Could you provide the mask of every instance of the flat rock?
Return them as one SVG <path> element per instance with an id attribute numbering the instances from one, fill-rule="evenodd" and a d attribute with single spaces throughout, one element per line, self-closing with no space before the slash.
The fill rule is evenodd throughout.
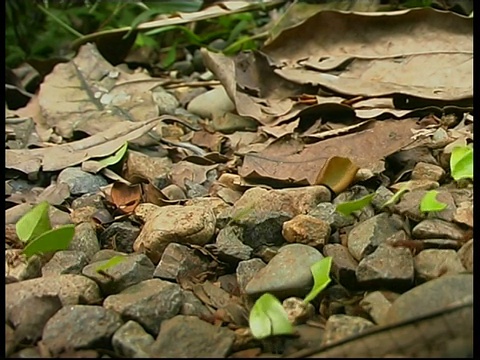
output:
<path id="1" fill-rule="evenodd" d="M 111 224 L 108 228 L 103 231 L 100 236 L 100 241 L 103 248 L 111 248 L 118 251 L 126 253 L 133 253 L 133 244 L 140 232 L 140 229 L 128 222 L 116 222 Z"/>
<path id="2" fill-rule="evenodd" d="M 164 251 L 168 244 L 174 242 L 182 244 L 187 244 L 204 245 L 210 241 L 214 234 L 215 230 L 215 217 L 213 211 L 207 207 L 191 206 L 169 205 L 170 206 L 157 207 L 156 211 L 150 214 L 143 227 L 134 244 L 134 251 L 144 251 L 155 264 L 159 262 Z"/>
<path id="3" fill-rule="evenodd" d="M 313 279 L 310 267 L 315 263 L 323 259 L 323 255 L 315 248 L 301 244 L 290 244 L 282 247 L 274 258 L 252 278 L 245 288 L 246 294 L 253 296 L 259 296 L 264 293 L 268 292 L 280 298 L 285 298 L 291 296 L 296 296 L 301 297 L 306 295 L 310 290 L 313 283 Z"/>
<path id="4" fill-rule="evenodd" d="M 404 193 L 401 197 L 399 202 L 392 206 L 393 211 L 398 214 L 405 216 L 412 220 L 419 221 L 425 219 L 428 215 L 424 212 L 420 211 L 420 204 L 423 198 L 428 191 L 426 190 L 416 190 Z"/>
<path id="5" fill-rule="evenodd" d="M 355 225 L 349 233 L 347 239 L 348 248 L 353 257 L 358 261 L 362 259 L 367 255 L 373 252 L 378 246 L 396 233 L 403 230 L 403 220 L 397 215 L 390 215 L 386 213 L 381 213 Z"/>
<path id="6" fill-rule="evenodd" d="M 305 215 L 301 214 L 296 216 L 290 220 L 283 223 L 282 232 L 283 237 L 290 243 L 300 243 L 314 247 L 317 247 L 320 251 L 328 241 L 331 231 L 329 223 L 321 219 L 319 219 L 309 215 Z"/>
<path id="7" fill-rule="evenodd" d="M 149 358 L 148 349 L 151 344 L 153 344 L 154 340 L 153 336 L 147 333 L 140 324 L 134 321 L 130 320 L 117 329 L 112 338 L 112 345 L 115 352 L 119 355 L 128 358 Z"/>
<path id="8" fill-rule="evenodd" d="M 152 93 L 152 97 L 159 111 L 159 115 L 169 114 L 173 115 L 176 109 L 179 105 L 177 98 L 172 94 L 162 89 L 156 88 Z"/>
<path id="9" fill-rule="evenodd" d="M 325 325 L 325 331 L 322 343 L 323 345 L 327 345 L 333 342 L 335 342 L 354 335 L 359 334 L 367 329 L 371 328 L 375 325 L 370 321 L 364 318 L 356 316 L 352 316 L 341 314 L 334 314 L 329 317 Z"/>
<path id="10" fill-rule="evenodd" d="M 84 252 L 86 256 L 89 260 L 100 250 L 100 246 L 94 226 L 89 222 L 84 222 L 79 224 L 75 228 L 75 233 L 73 238 L 69 245 L 68 250 L 76 251 L 80 251 Z"/>
<path id="11" fill-rule="evenodd" d="M 358 263 L 353 257 L 348 250 L 348 248 L 340 244 L 326 244 L 323 249 L 323 255 L 332 257 L 332 265 L 331 272 L 335 280 L 342 285 L 348 288 L 352 289 L 358 287 L 358 284 L 356 276 L 356 270 L 358 266 Z"/>
<path id="12" fill-rule="evenodd" d="M 459 274 L 455 275 L 446 275 L 422 284 L 400 295 L 392 304 L 385 316 L 384 322 L 389 324 L 419 317 L 442 309 L 453 303 L 468 301 L 473 300 L 473 274 Z M 468 321 L 473 321 L 473 319 L 465 319 Z"/>
<path id="13" fill-rule="evenodd" d="M 460 259 L 467 272 L 473 272 L 473 264 L 474 260 L 473 249 L 473 238 L 466 243 L 462 246 L 458 252 L 458 256 Z"/>
<path id="14" fill-rule="evenodd" d="M 61 301 L 63 306 L 70 305 L 75 305 L 80 303 L 87 304 L 94 304 L 101 300 L 100 290 L 97 284 L 92 280 L 80 275 L 65 274 L 61 275 L 38 278 L 15 283 L 7 284 L 5 288 L 6 294 L 6 308 L 7 312 L 17 303 L 24 300 L 26 298 L 35 296 L 40 297 L 49 295 L 52 296 L 58 296 Z"/>
<path id="15" fill-rule="evenodd" d="M 416 275 L 420 280 L 425 281 L 431 280 L 447 274 L 452 275 L 466 271 L 456 251 L 454 250 L 430 249 L 422 251 L 414 257 L 414 263 Z"/>
<path id="16" fill-rule="evenodd" d="M 444 178 L 445 174 L 445 170 L 441 167 L 437 165 L 432 164 L 423 162 L 418 162 L 415 166 L 412 171 L 411 178 L 413 180 L 430 180 L 434 181 L 439 182 Z"/>
<path id="17" fill-rule="evenodd" d="M 101 306 L 85 305 L 74 305 L 72 306 L 66 306 L 60 310 L 52 317 L 48 321 L 44 328 L 42 338 L 42 343 L 54 354 L 58 354 L 65 350 L 72 350 L 110 347 L 110 340 L 114 333 L 123 323 L 119 314 L 113 311 L 106 309 Z"/>
<path id="18" fill-rule="evenodd" d="M 464 240 L 467 232 L 460 228 L 458 225 L 438 219 L 427 219 L 422 221 L 415 226 L 412 231 L 412 236 L 419 239 L 444 238 L 458 240 Z"/>
<path id="19" fill-rule="evenodd" d="M 246 286 L 248 283 L 255 275 L 258 271 L 266 266 L 266 263 L 261 260 L 262 259 L 254 258 L 252 259 L 243 261 L 239 262 L 239 263 L 236 269 L 236 273 L 237 281 L 240 293 L 244 295 Z"/>
<path id="20" fill-rule="evenodd" d="M 91 263 L 84 268 L 82 273 L 96 282 L 104 295 L 108 295 L 118 293 L 127 288 L 142 281 L 147 280 L 152 278 L 155 267 L 148 257 L 143 254 L 131 254 L 126 256 L 118 263 L 106 269 L 101 273 L 97 271 L 98 267 L 103 266 L 108 263 L 109 260 L 103 260 Z"/>
<path id="21" fill-rule="evenodd" d="M 235 337 L 234 333 L 229 329 L 212 325 L 193 316 L 178 315 L 162 323 L 159 335 L 150 349 L 151 357 L 172 358 L 224 358 L 229 354 Z"/>
<path id="22" fill-rule="evenodd" d="M 172 162 L 170 158 L 166 156 L 163 157 L 159 156 L 151 156 L 129 149 L 126 156 L 126 168 L 128 169 L 124 175 L 125 179 L 132 182 L 147 179 L 153 182 L 157 179 L 167 176 L 170 171 L 172 166 Z"/>
<path id="23" fill-rule="evenodd" d="M 88 260 L 86 254 L 82 251 L 72 251 L 67 250 L 63 251 L 57 251 L 52 257 L 42 268 L 42 276 L 52 276 L 64 274 L 81 274 L 83 268 L 88 264 Z"/>
<path id="24" fill-rule="evenodd" d="M 179 313 L 182 315 L 191 315 L 196 316 L 200 318 L 208 318 L 212 316 L 212 312 L 204 305 L 192 291 L 187 290 L 183 290 L 183 300 L 181 308 Z"/>
<path id="25" fill-rule="evenodd" d="M 179 313 L 183 300 L 182 291 L 179 285 L 158 279 L 149 279 L 129 287 L 118 294 L 108 296 L 104 301 L 103 306 L 119 313 L 125 321 L 130 320 L 136 321 L 144 327 L 146 331 L 153 335 L 157 336 L 161 322 L 174 316 Z"/>
<path id="26" fill-rule="evenodd" d="M 453 216 L 453 220 L 457 223 L 463 224 L 473 228 L 473 219 L 474 221 L 473 212 L 473 203 L 468 201 L 467 201 L 460 203 Z"/>
<path id="27" fill-rule="evenodd" d="M 95 175 L 84 171 L 77 167 L 69 167 L 61 171 L 58 176 L 57 182 L 62 183 L 66 183 L 69 187 L 71 195 L 78 195 L 90 193 L 94 193 L 100 190 L 101 187 L 108 185 L 107 181 L 100 175 Z"/>
<path id="28" fill-rule="evenodd" d="M 393 192 L 383 185 L 380 185 L 376 190 L 373 198 L 371 204 L 376 211 L 380 211 L 384 210 L 384 205 L 387 201 L 391 199 L 394 194 Z M 390 206 L 386 205 L 387 209 Z"/>
<path id="29" fill-rule="evenodd" d="M 385 321 L 385 316 L 389 309 L 392 303 L 399 295 L 396 293 L 385 291 L 373 291 L 364 296 L 364 298 L 360 301 L 359 305 L 363 308 L 378 325 L 383 325 L 383 321 Z"/>
<path id="30" fill-rule="evenodd" d="M 186 246 L 175 243 L 169 243 L 167 246 L 161 257 L 160 261 L 156 267 L 153 276 L 157 278 L 176 281 L 179 278 L 186 276 L 195 276 L 207 271 L 210 261 L 205 256 Z"/>
<path id="31" fill-rule="evenodd" d="M 356 271 L 356 276 L 360 285 L 377 288 L 400 289 L 404 289 L 412 287 L 415 273 L 414 270 L 414 264 L 412 254 L 408 249 L 400 247 L 394 247 L 384 244 L 382 244 L 371 254 L 360 261 Z"/>
<path id="32" fill-rule="evenodd" d="M 253 249 L 245 244 L 241 241 L 242 229 L 237 226 L 231 226 L 229 225 L 220 230 L 218 234 L 215 242 L 218 255 L 220 259 L 227 262 L 238 263 L 239 261 L 246 260 L 250 259 Z"/>
<path id="33" fill-rule="evenodd" d="M 15 335 L 15 331 L 7 324 L 5 324 L 5 358 L 9 357 L 15 350 L 20 339 L 18 339 Z"/>
<path id="34" fill-rule="evenodd" d="M 187 111 L 191 113 L 199 116 L 205 118 L 212 118 L 216 115 L 222 115 L 227 112 L 235 111 L 235 105 L 229 97 L 222 85 L 213 89 L 199 95 L 190 101 L 187 107 Z"/>

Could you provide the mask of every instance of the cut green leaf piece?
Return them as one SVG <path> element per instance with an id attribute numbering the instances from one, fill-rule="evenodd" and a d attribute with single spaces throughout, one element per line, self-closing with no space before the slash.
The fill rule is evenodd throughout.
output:
<path id="1" fill-rule="evenodd" d="M 19 239 L 24 242 L 28 242 L 36 238 L 46 232 L 52 229 L 48 213 L 49 208 L 49 204 L 47 201 L 43 201 L 34 207 L 30 210 L 21 218 L 20 218 L 16 224 L 16 232 Z"/>
<path id="2" fill-rule="evenodd" d="M 450 161 L 450 168 L 453 179 L 457 181 L 464 178 L 469 178 L 473 179 L 473 147 L 469 146 L 460 146 L 452 149 Z"/>
<path id="3" fill-rule="evenodd" d="M 27 257 L 37 254 L 44 254 L 50 252 L 54 252 L 59 250 L 63 250 L 67 249 L 70 243 L 73 238 L 75 231 L 75 225 L 67 225 L 50 230 L 44 233 L 32 241 L 30 241 L 24 249 L 23 252 Z"/>
<path id="4" fill-rule="evenodd" d="M 101 164 L 106 167 L 109 166 L 113 165 L 117 163 L 122 159 L 126 152 L 128 148 L 128 144 L 126 141 L 125 144 L 121 147 L 112 155 L 98 161 Z"/>
<path id="5" fill-rule="evenodd" d="M 103 264 L 98 266 L 96 269 L 96 272 L 100 272 L 105 271 L 113 267 L 126 260 L 126 256 L 124 255 L 116 255 L 111 258 Z"/>
<path id="6" fill-rule="evenodd" d="M 398 190 L 393 196 L 382 205 L 382 208 L 387 206 L 393 204 L 397 203 L 400 198 L 405 192 L 410 191 L 409 185 L 407 184 L 406 184 Z"/>
<path id="7" fill-rule="evenodd" d="M 348 216 L 355 211 L 356 211 L 360 210 L 366 206 L 371 203 L 372 200 L 375 195 L 375 193 L 371 193 L 359 199 L 352 201 L 342 203 L 337 205 L 336 207 L 336 211 L 346 216 Z"/>
<path id="8" fill-rule="evenodd" d="M 314 285 L 312 289 L 306 296 L 304 299 L 304 302 L 308 303 L 314 299 L 322 290 L 324 290 L 331 281 L 330 275 L 329 277 L 332 261 L 332 257 L 325 257 L 325 258 L 317 262 L 311 266 L 311 270 L 314 280 Z"/>
<path id="9" fill-rule="evenodd" d="M 287 335 L 293 333 L 293 327 L 289 321 L 287 314 L 279 300 L 274 296 L 268 293 L 266 293 L 257 300 L 251 310 L 249 318 L 249 325 L 253 336 L 258 339 L 262 339 L 274 335 Z"/>
<path id="10" fill-rule="evenodd" d="M 431 190 L 426 193 L 422 199 L 420 205 L 420 210 L 423 212 L 427 212 L 440 211 L 444 210 L 447 206 L 447 204 L 436 200 L 436 196 L 438 195 L 438 191 L 434 190 Z"/>

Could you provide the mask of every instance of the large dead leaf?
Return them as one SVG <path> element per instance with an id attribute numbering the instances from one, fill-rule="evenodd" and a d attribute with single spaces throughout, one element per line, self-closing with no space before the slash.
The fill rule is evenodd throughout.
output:
<path id="1" fill-rule="evenodd" d="M 138 138 L 152 129 L 158 122 L 160 118 L 154 120 L 150 120 L 143 122 L 124 122 L 115 124 L 114 126 L 100 133 L 84 139 L 66 144 L 44 148 L 27 150 L 6 150 L 5 167 L 9 169 L 15 169 L 28 174 L 37 173 L 42 166 L 43 171 L 55 171 L 79 164 L 88 159 L 108 156 L 120 148 L 126 142 Z"/>
<path id="2" fill-rule="evenodd" d="M 239 170 L 239 174 L 247 179 L 263 182 L 292 183 L 301 185 L 314 184 L 319 173 L 329 158 L 338 156 L 350 159 L 354 164 L 362 168 L 369 168 L 375 171 L 379 171 L 383 165 L 382 158 L 412 143 L 412 130 L 420 127 L 413 118 L 404 120 L 389 120 L 372 122 L 367 129 L 354 133 L 327 139 L 311 145 L 304 145 L 299 141 L 291 140 L 287 141 L 274 143 L 259 153 L 249 153 L 245 155 L 243 164 Z"/>

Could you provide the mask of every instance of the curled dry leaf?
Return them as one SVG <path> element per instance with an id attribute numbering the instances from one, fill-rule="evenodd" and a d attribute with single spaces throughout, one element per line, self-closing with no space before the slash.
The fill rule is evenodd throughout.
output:
<path id="1" fill-rule="evenodd" d="M 327 185 L 331 190 L 337 194 L 347 189 L 354 180 L 359 167 L 353 163 L 350 159 L 338 156 L 333 156 L 328 159 L 317 176 L 315 181 L 315 185 Z"/>
<path id="2" fill-rule="evenodd" d="M 115 182 L 112 187 L 110 195 L 112 203 L 116 205 L 117 209 L 124 214 L 131 214 L 135 209 L 140 202 L 142 198 L 142 189 L 140 184 L 132 185 L 128 185 L 122 182 Z"/>

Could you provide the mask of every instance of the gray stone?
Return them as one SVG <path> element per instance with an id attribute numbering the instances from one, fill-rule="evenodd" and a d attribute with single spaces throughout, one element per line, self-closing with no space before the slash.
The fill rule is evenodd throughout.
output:
<path id="1" fill-rule="evenodd" d="M 227 328 L 214 326 L 193 316 L 178 315 L 162 323 L 160 333 L 150 350 L 151 357 L 182 358 L 223 358 L 228 355 L 234 342 L 235 336 L 233 332 Z"/>
<path id="2" fill-rule="evenodd" d="M 262 260 L 257 258 L 252 259 L 239 262 L 237 267 L 236 272 L 237 281 L 240 293 L 243 294 L 245 293 L 245 288 L 248 283 L 254 276 L 259 270 L 266 266 L 266 265 Z"/>
<path id="3" fill-rule="evenodd" d="M 193 285 L 193 292 L 206 304 L 215 308 L 216 309 L 220 309 L 224 308 L 231 302 L 236 298 L 212 282 L 208 280 L 200 284 Z"/>
<path id="4" fill-rule="evenodd" d="M 101 261 L 108 260 L 115 256 L 125 256 L 128 254 L 109 249 L 103 249 L 94 254 L 94 255 L 90 260 L 90 264 Z"/>
<path id="5" fill-rule="evenodd" d="M 159 113 L 159 115 L 163 115 L 174 114 L 175 110 L 179 105 L 178 101 L 174 95 L 164 90 L 157 87 L 157 88 L 152 91 L 152 97 L 154 101 L 157 106 Z"/>
<path id="6" fill-rule="evenodd" d="M 58 176 L 57 182 L 62 183 L 66 183 L 69 187 L 71 195 L 79 195 L 83 194 L 92 193 L 99 191 L 101 187 L 108 185 L 108 182 L 100 175 L 96 175 L 89 173 L 85 172 L 77 167 L 69 167 L 61 171 Z"/>
<path id="7" fill-rule="evenodd" d="M 123 324 L 119 314 L 100 306 L 86 305 L 73 305 L 67 306 L 58 311 L 54 316 L 49 319 L 43 330 L 42 343 L 54 354 L 58 354 L 63 351 L 70 350 L 109 347 L 111 338 L 116 330 Z"/>
<path id="8" fill-rule="evenodd" d="M 197 96 L 188 104 L 187 109 L 189 112 L 197 115 L 203 118 L 212 118 L 217 114 L 221 115 L 227 112 L 235 111 L 235 105 L 229 97 L 226 92 L 223 86 L 218 87 Z"/>
<path id="9" fill-rule="evenodd" d="M 385 317 L 384 323 L 392 324 L 396 322 L 405 321 L 409 319 L 414 319 L 443 309 L 449 305 L 455 303 L 459 303 L 473 300 L 473 274 L 459 274 L 457 275 L 447 275 L 424 283 L 400 295 L 392 304 Z"/>
<path id="10" fill-rule="evenodd" d="M 104 197 L 100 194 L 85 194 L 73 200 L 71 206 L 73 210 L 75 210 L 86 207 L 90 207 L 94 208 L 98 210 L 103 209 L 105 209 L 104 202 Z"/>
<path id="11" fill-rule="evenodd" d="M 42 358 L 42 357 L 41 353 L 37 345 L 37 347 L 30 347 L 24 348 L 11 355 L 12 358 Z"/>
<path id="12" fill-rule="evenodd" d="M 215 230 L 215 217 L 213 211 L 207 207 L 191 206 L 170 205 L 159 207 L 148 216 L 144 225 L 134 244 L 134 251 L 145 251 L 146 255 L 156 264 L 159 262 L 164 251 L 168 244 L 174 242 L 184 244 L 204 245 L 210 241 L 214 234 Z"/>
<path id="13" fill-rule="evenodd" d="M 82 274 L 92 279 L 98 284 L 104 295 L 108 295 L 118 293 L 127 288 L 142 281 L 147 280 L 152 278 L 155 267 L 148 257 L 143 254 L 129 254 L 131 255 L 124 256 L 122 260 L 113 266 L 106 269 L 101 273 L 96 269 L 108 263 L 109 260 L 98 261 L 90 264 L 84 268 Z"/>
<path id="14" fill-rule="evenodd" d="M 100 236 L 100 241 L 103 248 L 111 248 L 117 251 L 128 253 L 133 253 L 133 244 L 140 232 L 140 229 L 128 222 L 116 222 L 111 224 L 108 228 L 104 230 Z"/>
<path id="15" fill-rule="evenodd" d="M 291 243 L 300 243 L 318 248 L 319 250 L 323 249 L 323 246 L 327 243 L 330 236 L 330 231 L 331 231 L 329 223 L 325 221 L 309 215 L 305 215 L 301 214 L 296 216 L 290 220 L 283 223 L 282 234 L 287 241 Z"/>
<path id="16" fill-rule="evenodd" d="M 179 313 L 182 303 L 182 291 L 179 285 L 158 279 L 150 279 L 131 286 L 118 294 L 108 296 L 104 301 L 103 305 L 105 308 L 113 310 L 121 314 L 124 320 L 132 320 L 136 321 L 144 327 L 146 331 L 155 336 L 158 334 L 161 322 L 174 316 Z"/>
<path id="17" fill-rule="evenodd" d="M 252 248 L 248 246 L 243 244 L 241 240 L 242 233 L 242 229 L 236 226 L 226 226 L 225 228 L 221 229 L 217 236 L 216 241 L 216 247 L 218 251 L 218 255 L 221 260 L 228 262 L 238 263 L 239 261 L 246 260 L 250 259 L 251 254 L 253 250 Z"/>
<path id="18" fill-rule="evenodd" d="M 399 289 L 407 289 L 413 285 L 414 275 L 414 266 L 412 254 L 408 249 L 399 247 L 392 247 L 383 243 L 371 254 L 360 261 L 356 271 L 356 276 L 359 283 L 364 286 L 379 288 L 385 288 L 394 290 Z"/>
<path id="19" fill-rule="evenodd" d="M 180 312 L 181 315 L 191 315 L 196 316 L 200 318 L 208 318 L 212 316 L 212 312 L 197 298 L 193 292 L 187 290 L 183 290 L 183 300 Z"/>
<path id="20" fill-rule="evenodd" d="M 312 317 L 314 316 L 315 312 L 315 308 L 311 303 L 307 303 L 300 298 L 296 297 L 289 297 L 282 302 L 282 305 L 287 314 L 290 323 L 294 325 L 298 325 L 304 323 Z"/>
<path id="21" fill-rule="evenodd" d="M 5 249 L 5 274 L 13 279 L 20 281 L 37 278 L 41 276 L 41 270 L 43 262 L 42 257 L 38 255 L 34 255 L 29 258 L 22 254 L 22 249 Z"/>
<path id="22" fill-rule="evenodd" d="M 447 239 L 424 239 L 420 240 L 412 240 L 415 241 L 421 241 L 422 245 L 423 245 L 423 249 L 447 249 L 460 250 L 458 249 L 462 246 L 461 245 L 457 240 Z"/>
<path id="23" fill-rule="evenodd" d="M 42 276 L 51 276 L 65 274 L 81 274 L 82 270 L 88 263 L 88 259 L 83 251 L 75 251 L 68 250 L 64 251 L 57 251 L 47 263 L 43 266 L 42 271 Z"/>
<path id="24" fill-rule="evenodd" d="M 448 221 L 453 221 L 456 211 L 456 207 L 455 202 L 452 196 L 449 191 L 443 190 L 440 188 L 436 197 L 436 200 L 443 203 L 448 206 L 443 210 L 439 211 L 428 212 L 427 218 L 434 218 L 443 220 Z"/>
<path id="25" fill-rule="evenodd" d="M 307 214 L 314 217 L 326 221 L 330 225 L 332 229 L 338 229 L 347 226 L 353 225 L 356 221 L 354 216 L 350 215 L 349 216 L 345 216 L 340 213 L 336 211 L 336 205 L 329 202 L 321 202 L 312 210 Z"/>
<path id="26" fill-rule="evenodd" d="M 6 296 L 6 310 L 8 312 L 16 304 L 26 298 L 37 296 L 40 297 L 49 295 L 59 297 L 63 306 L 69 305 L 73 305 L 81 303 L 86 304 L 94 304 L 101 300 L 100 290 L 97 284 L 92 280 L 81 275 L 63 274 L 63 275 L 44 277 L 8 284 L 5 286 Z"/>
<path id="27" fill-rule="evenodd" d="M 94 226 L 89 222 L 79 223 L 75 228 L 75 234 L 72 240 L 69 245 L 68 250 L 75 250 L 84 252 L 87 257 L 87 259 L 91 259 L 100 249 L 100 245 L 98 240 Z"/>
<path id="28" fill-rule="evenodd" d="M 186 276 L 192 276 L 194 277 L 208 270 L 209 260 L 201 254 L 199 254 L 189 247 L 175 243 L 169 243 L 162 255 L 161 259 L 155 269 L 153 276 L 157 278 L 176 281 L 179 278 Z"/>
<path id="29" fill-rule="evenodd" d="M 301 297 L 306 295 L 310 290 L 313 284 L 313 279 L 310 267 L 319 260 L 323 259 L 323 255 L 316 249 L 306 245 L 300 244 L 291 244 L 283 246 L 277 255 L 263 268 L 252 278 L 245 288 L 246 294 L 253 296 L 259 296 L 267 292 L 271 293 L 280 298 L 285 298 L 291 296 L 296 296 Z"/>
<path id="30" fill-rule="evenodd" d="M 454 250 L 427 249 L 422 251 L 417 255 L 415 256 L 414 261 L 415 270 L 417 278 L 423 281 L 428 281 L 447 274 L 452 275 L 458 273 L 465 272 L 466 270 L 462 264 L 456 251 Z"/>
<path id="31" fill-rule="evenodd" d="M 453 189 L 449 189 L 449 191 L 452 196 L 453 197 L 457 207 L 460 207 L 462 203 L 467 202 L 473 203 L 473 188 L 451 188 Z"/>
<path id="32" fill-rule="evenodd" d="M 418 162 L 413 169 L 411 176 L 411 180 L 430 180 L 434 181 L 439 182 L 444 178 L 445 174 L 445 170 L 441 167 L 437 165 L 432 164 L 423 162 Z"/>
<path id="33" fill-rule="evenodd" d="M 339 341 L 350 336 L 362 333 L 364 331 L 375 326 L 372 322 L 368 320 L 361 317 L 356 316 L 352 316 L 340 314 L 334 314 L 329 317 L 325 325 L 325 331 L 322 343 L 323 345 L 327 345 L 333 342 Z"/>
<path id="34" fill-rule="evenodd" d="M 215 197 L 196 197 L 198 198 L 189 199 L 183 204 L 186 206 L 191 206 L 191 205 L 203 207 L 207 207 L 211 208 L 216 218 L 224 211 L 232 208 L 232 206 L 228 204 L 223 200 L 219 198 Z"/>
<path id="35" fill-rule="evenodd" d="M 375 192 L 375 196 L 373 198 L 371 203 L 374 208 L 376 211 L 380 211 L 385 210 L 383 206 L 387 201 L 391 199 L 394 194 L 393 192 L 386 187 L 382 185 L 377 188 Z"/>
<path id="36" fill-rule="evenodd" d="M 474 260 L 473 251 L 473 238 L 466 243 L 462 246 L 458 252 L 458 256 L 460 259 L 467 272 L 473 272 L 473 264 Z"/>
<path id="37" fill-rule="evenodd" d="M 399 295 L 395 293 L 391 292 L 383 291 L 373 291 L 364 296 L 364 298 L 360 301 L 359 305 L 363 308 L 378 325 L 383 325 L 385 320 L 385 316 L 389 309 L 392 303 Z"/>
<path id="38" fill-rule="evenodd" d="M 398 214 L 405 216 L 415 221 L 421 221 L 427 217 L 427 213 L 421 212 L 420 209 L 420 204 L 423 198 L 428 191 L 426 190 L 417 190 L 411 191 L 405 193 L 401 196 L 400 201 L 396 204 L 392 206 L 393 211 Z"/>
<path id="39" fill-rule="evenodd" d="M 415 226 L 412 231 L 412 236 L 419 239 L 444 238 L 458 240 L 464 240 L 467 232 L 462 229 L 458 225 L 438 219 L 427 219 L 422 221 Z"/>
<path id="40" fill-rule="evenodd" d="M 359 185 L 353 185 L 345 191 L 341 193 L 334 199 L 333 198 L 332 204 L 336 206 L 341 203 L 353 201 L 358 200 L 370 194 L 370 191 L 363 186 Z M 374 208 L 369 204 L 365 206 L 360 210 L 354 211 L 352 215 L 360 221 L 364 221 L 374 216 L 375 212 Z"/>
<path id="41" fill-rule="evenodd" d="M 354 259 L 348 250 L 348 248 L 340 244 L 327 244 L 323 249 L 323 255 L 332 257 L 332 262 L 331 273 L 336 281 L 342 285 L 348 288 L 354 288 L 358 287 L 358 283 L 356 277 L 356 270 L 358 266 L 358 262 Z"/>
<path id="42" fill-rule="evenodd" d="M 147 333 L 139 323 L 129 320 L 118 329 L 114 334 L 112 338 L 112 345 L 115 352 L 119 355 L 128 358 L 149 358 L 148 350 L 150 345 L 153 344 L 154 340 L 153 336 Z"/>
<path id="43" fill-rule="evenodd" d="M 403 221 L 398 215 L 390 215 L 386 213 L 381 213 L 358 224 L 352 228 L 348 235 L 348 248 L 353 257 L 358 261 L 362 259 L 367 255 L 373 252 L 380 244 L 385 242 L 390 237 L 399 231 L 403 230 Z"/>

